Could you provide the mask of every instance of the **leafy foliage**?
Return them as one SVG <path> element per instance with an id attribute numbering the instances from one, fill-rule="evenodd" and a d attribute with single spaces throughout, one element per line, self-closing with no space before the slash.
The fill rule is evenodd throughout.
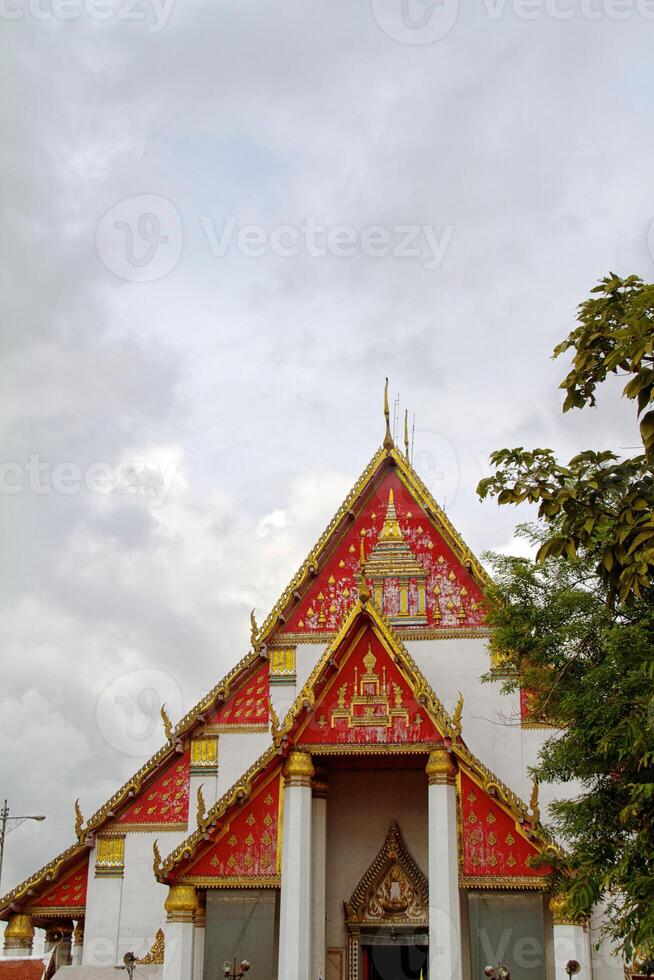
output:
<path id="1" fill-rule="evenodd" d="M 506 675 L 505 689 L 525 688 L 535 693 L 530 707 L 535 717 L 546 717 L 561 726 L 545 745 L 533 774 L 541 781 L 571 784 L 572 798 L 556 802 L 551 810 L 554 831 L 567 847 L 567 853 L 554 869 L 552 887 L 565 892 L 570 912 L 583 918 L 600 899 L 608 903 L 609 930 L 630 959 L 634 951 L 654 951 L 654 765 L 654 607 L 651 602 L 639 601 L 618 614 L 607 605 L 604 587 L 596 575 L 592 561 L 559 557 L 539 562 L 497 555 L 490 557 L 495 572 L 489 620 L 494 648 L 501 656 Z M 542 530 L 523 529 L 523 533 L 542 538 Z"/>
<path id="2" fill-rule="evenodd" d="M 622 946 L 628 959 L 654 956 L 654 450 L 654 326 L 654 287 L 633 276 L 623 280 L 613 274 L 605 278 L 578 310 L 578 325 L 553 354 L 573 353 L 571 369 L 561 386 L 566 393 L 563 411 L 595 405 L 597 387 L 611 374 L 627 375 L 623 395 L 635 401 L 644 451 L 629 458 L 585 449 L 563 466 L 549 449 L 501 449 L 490 457 L 496 473 L 478 484 L 480 497 L 495 497 L 500 505 L 528 502 L 538 505 L 538 524 L 520 529 L 538 548 L 536 561 L 490 555 L 495 575 L 489 619 L 493 649 L 507 669 L 505 688 L 534 691 L 530 707 L 535 716 L 555 720 L 560 730 L 544 745 L 533 773 L 539 780 L 570 784 L 570 794 L 550 808 L 554 827 L 568 848 L 567 858 L 554 868 L 552 887 L 563 892 L 571 913 L 585 917 L 599 900 L 608 905 L 607 930 Z"/>
<path id="3" fill-rule="evenodd" d="M 542 544 L 537 559 L 562 556 L 595 556 L 597 573 L 607 587 L 608 603 L 637 600 L 651 586 L 654 575 L 654 481 L 652 473 L 654 446 L 654 409 L 643 415 L 640 426 L 645 452 L 623 460 L 610 452 L 581 451 L 565 466 L 558 463 L 550 449 L 525 450 L 521 447 L 496 451 L 490 458 L 497 472 L 477 485 L 480 497 L 496 496 L 499 504 L 539 503 L 538 515 L 553 528 Z M 574 349 L 573 368 L 561 385 L 567 392 L 563 410 L 595 404 L 595 387 L 611 373 L 625 372 L 630 376 L 623 393 L 637 402 L 639 415 L 654 397 L 654 287 L 633 276 L 623 280 L 611 274 L 594 291 L 601 295 L 585 302 L 579 307 L 579 325 L 555 351 L 555 355 Z"/>

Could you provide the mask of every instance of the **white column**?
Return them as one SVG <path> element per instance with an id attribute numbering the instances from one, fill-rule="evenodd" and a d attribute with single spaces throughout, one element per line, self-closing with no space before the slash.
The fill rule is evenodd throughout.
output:
<path id="1" fill-rule="evenodd" d="M 579 980 L 591 980 L 592 974 L 592 965 L 589 929 L 586 923 L 574 921 L 570 916 L 566 914 L 565 899 L 560 896 L 556 896 L 551 899 L 550 904 L 553 920 L 553 940 L 554 972 L 555 980 L 568 980 L 566 965 L 570 960 L 577 961 L 580 965 Z"/>
<path id="2" fill-rule="evenodd" d="M 79 920 L 76 924 L 73 934 L 72 961 L 72 965 L 82 965 L 82 959 L 84 939 L 84 920 Z"/>
<path id="3" fill-rule="evenodd" d="M 34 934 L 34 928 L 31 916 L 27 914 L 17 913 L 10 916 L 4 935 L 4 955 L 10 957 L 17 957 L 31 954 L 32 950 Z"/>
<path id="4" fill-rule="evenodd" d="M 311 757 L 308 753 L 292 751 L 287 759 L 284 770 L 285 780 L 281 890 L 278 977 L 283 980 L 311 980 L 311 869 L 312 803 L 311 780 L 314 773 Z"/>
<path id="5" fill-rule="evenodd" d="M 199 908 L 194 920 L 195 932 L 194 930 L 193 980 L 203 980 L 205 945 L 206 907 L 206 892 L 202 892 L 198 894 Z"/>
<path id="6" fill-rule="evenodd" d="M 462 980 L 461 931 L 458 879 L 458 865 L 455 780 L 456 774 L 456 764 L 451 754 L 444 747 L 432 751 L 426 769 L 428 780 L 428 853 L 429 887 L 429 980 Z"/>
<path id="7" fill-rule="evenodd" d="M 165 904 L 167 915 L 167 923 L 165 931 L 165 950 L 163 972 L 163 980 L 192 980 L 194 969 L 194 918 L 199 909 L 197 896 L 193 885 L 171 885 Z"/>
<path id="8" fill-rule="evenodd" d="M 325 977 L 326 932 L 326 838 L 327 798 L 328 784 L 323 773 L 319 771 L 312 783 L 312 937 L 312 946 L 311 957 L 312 967 L 311 980 L 315 980 L 319 977 Z"/>

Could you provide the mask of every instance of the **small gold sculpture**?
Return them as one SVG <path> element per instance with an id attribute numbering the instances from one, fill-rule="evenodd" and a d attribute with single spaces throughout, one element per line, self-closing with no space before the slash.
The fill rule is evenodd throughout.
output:
<path id="1" fill-rule="evenodd" d="M 268 697 L 268 703 L 273 741 L 276 745 L 279 744 L 281 727 L 279 716 L 278 716 L 270 697 Z"/>
<path id="2" fill-rule="evenodd" d="M 538 823 L 540 819 L 540 809 L 538 804 L 539 790 L 539 784 L 537 780 L 534 779 L 530 798 L 531 822 L 534 824 Z"/>
<path id="3" fill-rule="evenodd" d="M 156 876 L 161 866 L 162 860 L 160 851 L 158 845 L 158 841 L 156 838 L 153 842 L 153 871 Z"/>
<path id="4" fill-rule="evenodd" d="M 257 639 L 259 630 L 255 615 L 255 609 L 252 609 L 250 613 L 251 635 L 251 644 L 253 649 L 257 650 Z"/>
<path id="5" fill-rule="evenodd" d="M 173 737 L 173 726 L 165 707 L 165 703 L 162 703 L 160 710 L 160 714 L 162 719 L 166 738 L 169 741 L 171 741 Z"/>
<path id="6" fill-rule="evenodd" d="M 159 928 L 156 933 L 154 942 L 149 952 L 143 957 L 136 959 L 136 964 L 147 965 L 160 965 L 164 963 L 165 947 L 165 939 L 163 930 Z"/>
<path id="7" fill-rule="evenodd" d="M 75 813 L 76 817 L 75 822 L 75 832 L 78 839 L 81 838 L 84 819 L 80 806 L 79 799 L 76 799 L 74 806 L 75 808 Z"/>
<path id="8" fill-rule="evenodd" d="M 197 790 L 197 823 L 199 828 L 201 825 L 206 813 L 206 805 L 202 790 L 204 784 L 201 784 Z"/>
<path id="9" fill-rule="evenodd" d="M 459 692 L 459 698 L 452 717 L 453 727 L 457 735 L 461 735 L 462 726 L 461 722 L 464 703 L 463 693 Z"/>

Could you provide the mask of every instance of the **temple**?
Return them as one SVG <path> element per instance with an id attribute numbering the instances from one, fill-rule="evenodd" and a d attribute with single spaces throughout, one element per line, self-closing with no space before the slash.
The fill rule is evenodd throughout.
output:
<path id="1" fill-rule="evenodd" d="M 163 714 L 162 748 L 87 820 L 78 809 L 71 845 L 0 900 L 5 956 L 21 960 L 56 947 L 62 975 L 96 976 L 134 953 L 136 975 L 173 980 L 216 980 L 226 963 L 249 961 L 252 980 L 478 980 L 489 965 L 506 967 L 519 980 L 567 980 L 567 961 L 578 960 L 583 978 L 614 980 L 623 976 L 623 964 L 595 942 L 598 922 L 574 920 L 559 897 L 547 892 L 548 857 L 561 852 L 540 824 L 540 812 L 562 788 L 532 785 L 528 772 L 550 730 L 529 712 L 529 697 L 502 693 L 502 667 L 492 659 L 485 622 L 487 574 L 422 482 L 390 435 L 387 406 L 385 440 L 261 627 L 252 619 L 251 648 L 227 676 L 175 725 Z"/>

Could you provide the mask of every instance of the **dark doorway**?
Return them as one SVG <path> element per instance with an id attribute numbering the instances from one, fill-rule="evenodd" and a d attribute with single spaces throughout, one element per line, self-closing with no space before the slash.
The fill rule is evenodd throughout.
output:
<path id="1" fill-rule="evenodd" d="M 366 980 L 422 980 L 428 980 L 428 947 L 409 945 L 374 945 L 367 948 L 368 969 L 364 976 Z"/>

